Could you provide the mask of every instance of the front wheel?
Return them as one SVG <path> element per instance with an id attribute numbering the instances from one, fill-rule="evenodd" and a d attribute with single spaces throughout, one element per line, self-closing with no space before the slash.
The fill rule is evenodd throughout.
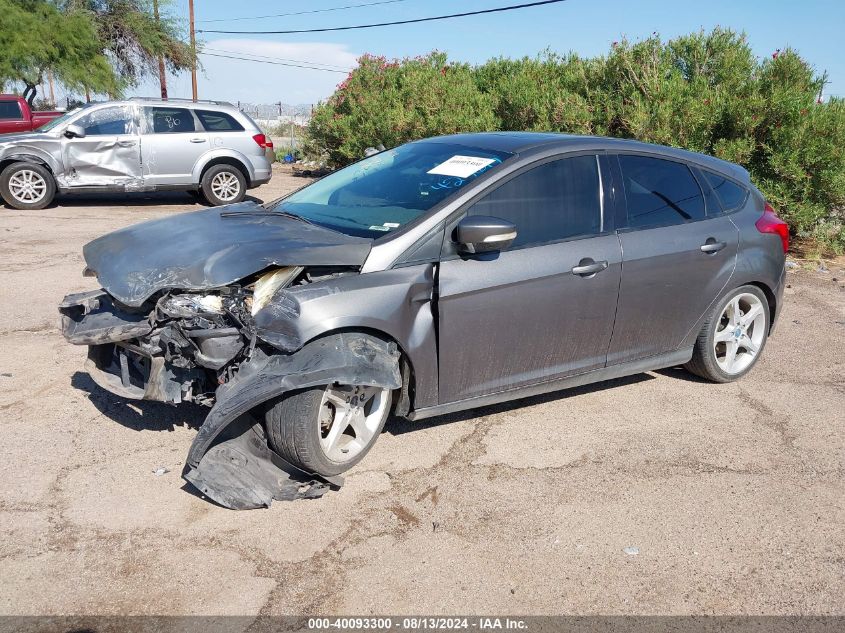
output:
<path id="1" fill-rule="evenodd" d="M 334 384 L 286 394 L 265 413 L 265 425 L 270 446 L 287 461 L 308 472 L 325 476 L 338 475 L 358 463 L 371 449 L 381 432 L 390 412 L 391 390 L 377 387 Z"/>
<path id="2" fill-rule="evenodd" d="M 767 341 L 770 321 L 769 304 L 763 292 L 756 286 L 746 285 L 732 291 L 716 304 L 704 324 L 696 341 L 692 359 L 684 366 L 694 374 L 715 382 L 724 383 L 736 380 L 750 371 L 759 358 Z"/>
<path id="3" fill-rule="evenodd" d="M 212 166 L 206 171 L 201 182 L 201 191 L 204 198 L 213 206 L 217 206 L 235 203 L 242 201 L 246 193 L 246 180 L 242 172 L 236 167 L 226 164 Z"/>
<path id="4" fill-rule="evenodd" d="M 56 185 L 53 177 L 49 170 L 37 163 L 14 163 L 6 168 L 0 175 L 0 194 L 5 202 L 11 207 L 21 210 L 41 210 L 51 203 L 55 196 L 56 190 Z"/>

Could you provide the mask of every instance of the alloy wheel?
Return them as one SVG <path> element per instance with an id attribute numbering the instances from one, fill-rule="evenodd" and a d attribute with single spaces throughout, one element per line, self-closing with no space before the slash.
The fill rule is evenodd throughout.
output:
<path id="1" fill-rule="evenodd" d="M 331 385 L 325 389 L 319 409 L 318 422 L 321 448 L 328 459 L 338 463 L 350 461 L 367 448 L 374 441 L 383 421 L 387 417 L 390 400 L 389 390 L 378 387 Z"/>
<path id="2" fill-rule="evenodd" d="M 240 184 L 236 176 L 230 172 L 224 171 L 215 175 L 211 182 L 211 189 L 214 195 L 219 199 L 226 202 L 236 199 L 240 191 Z"/>
<path id="3" fill-rule="evenodd" d="M 725 307 L 716 325 L 713 342 L 716 361 L 720 369 L 730 375 L 740 374 L 753 363 L 764 342 L 767 328 L 765 309 L 759 297 L 750 293 L 741 293 L 731 299 Z"/>
<path id="4" fill-rule="evenodd" d="M 23 169 L 14 173 L 10 178 L 8 184 L 9 191 L 16 201 L 27 204 L 31 204 L 39 202 L 43 199 L 47 192 L 48 188 L 47 182 L 42 175 L 35 171 L 27 169 Z"/>

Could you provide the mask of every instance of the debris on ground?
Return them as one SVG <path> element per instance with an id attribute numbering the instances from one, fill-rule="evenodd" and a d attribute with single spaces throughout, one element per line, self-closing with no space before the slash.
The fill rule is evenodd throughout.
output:
<path id="1" fill-rule="evenodd" d="M 639 548 L 634 546 L 628 546 L 624 548 L 623 547 L 623 552 L 630 556 L 637 556 L 639 553 Z"/>
<path id="2" fill-rule="evenodd" d="M 170 470 L 164 466 L 160 466 L 151 472 L 157 476 L 161 476 L 170 472 Z"/>

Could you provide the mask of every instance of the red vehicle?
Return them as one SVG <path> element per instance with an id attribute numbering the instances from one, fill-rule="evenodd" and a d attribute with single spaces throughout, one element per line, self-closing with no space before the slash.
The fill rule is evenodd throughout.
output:
<path id="1" fill-rule="evenodd" d="M 54 111 L 33 111 L 27 101 L 20 96 L 12 95 L 0 95 L 0 134 L 10 133 L 29 132 L 35 130 L 49 121 L 62 115 L 62 112 Z"/>

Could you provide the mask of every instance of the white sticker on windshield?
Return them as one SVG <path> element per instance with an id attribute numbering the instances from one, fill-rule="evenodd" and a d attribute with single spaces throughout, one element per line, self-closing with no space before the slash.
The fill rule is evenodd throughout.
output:
<path id="1" fill-rule="evenodd" d="M 451 176 L 461 178 L 467 178 L 478 171 L 496 161 L 496 159 L 467 156 L 459 155 L 455 155 L 444 162 L 436 166 L 427 172 L 429 174 Z"/>

